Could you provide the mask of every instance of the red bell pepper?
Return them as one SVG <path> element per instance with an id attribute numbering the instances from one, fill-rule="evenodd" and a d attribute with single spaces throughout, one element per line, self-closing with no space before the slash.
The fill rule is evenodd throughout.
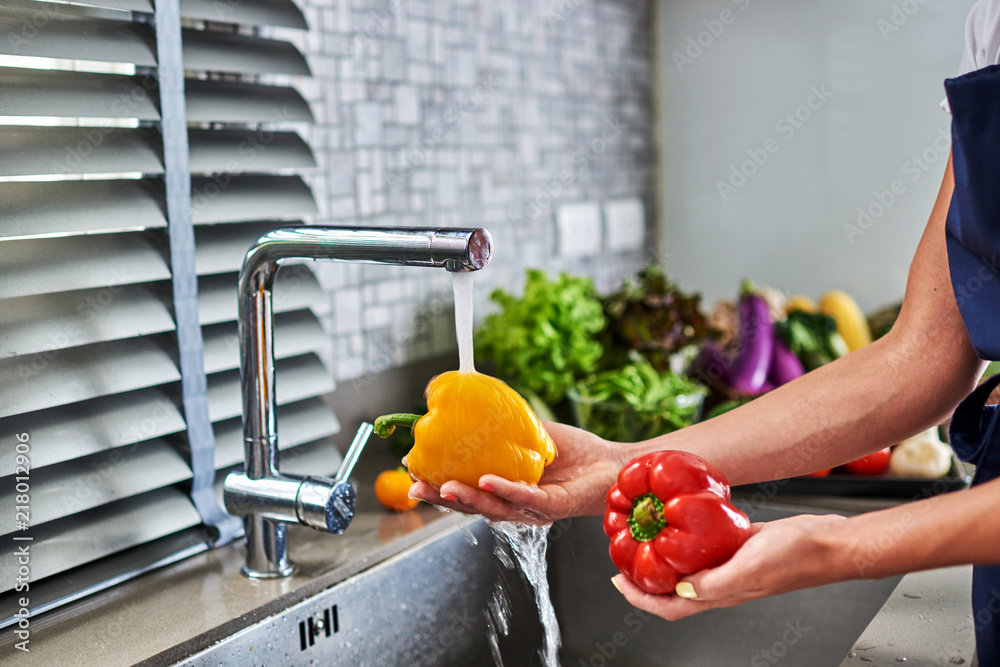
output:
<path id="1" fill-rule="evenodd" d="M 616 483 L 607 494 L 604 530 L 611 539 L 610 556 L 616 567 L 640 588 L 652 594 L 670 594 L 682 577 L 726 562 L 750 536 L 750 522 L 746 515 L 730 503 L 730 489 L 727 479 L 721 471 L 697 455 L 680 451 L 661 451 L 639 457 L 628 463 L 620 472 Z"/>

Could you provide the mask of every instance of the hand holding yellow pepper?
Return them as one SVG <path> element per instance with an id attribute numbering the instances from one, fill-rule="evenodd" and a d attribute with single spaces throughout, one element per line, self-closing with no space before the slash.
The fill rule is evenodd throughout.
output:
<path id="1" fill-rule="evenodd" d="M 400 414 L 381 416 L 375 422 L 375 432 L 384 438 L 392 433 L 396 425 L 412 426 L 415 443 L 406 460 L 410 473 L 416 478 L 439 487 L 447 480 L 456 480 L 477 488 L 481 475 L 492 474 L 516 481 L 537 484 L 545 467 L 556 457 L 556 446 L 526 401 L 501 380 L 476 372 L 448 371 L 432 378 L 425 392 L 429 412 L 423 416 Z"/>

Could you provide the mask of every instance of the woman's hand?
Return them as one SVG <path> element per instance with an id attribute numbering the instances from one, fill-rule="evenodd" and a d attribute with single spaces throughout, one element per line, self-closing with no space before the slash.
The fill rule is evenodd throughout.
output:
<path id="1" fill-rule="evenodd" d="M 612 581 L 632 605 L 668 620 L 677 620 L 713 608 L 734 606 L 744 602 L 808 587 L 822 585 L 861 576 L 844 571 L 843 559 L 837 557 L 837 545 L 827 537 L 846 519 L 836 515 L 801 515 L 766 523 L 753 524 L 751 536 L 729 561 L 718 567 L 701 571 L 685 578 L 678 585 L 678 592 L 690 594 L 692 585 L 696 599 L 672 595 L 652 595 L 642 590 L 620 573 Z"/>
<path id="2" fill-rule="evenodd" d="M 409 491 L 410 497 L 466 513 L 483 515 L 492 521 L 517 521 L 529 524 L 542 525 L 570 516 L 597 515 L 603 513 L 606 492 L 614 483 L 621 468 L 630 457 L 628 446 L 609 442 L 581 429 L 553 422 L 543 422 L 557 448 L 556 458 L 545 470 L 537 486 L 508 480 L 494 475 L 480 477 L 478 489 L 456 481 L 446 481 L 439 489 L 425 482 L 416 482 Z"/>

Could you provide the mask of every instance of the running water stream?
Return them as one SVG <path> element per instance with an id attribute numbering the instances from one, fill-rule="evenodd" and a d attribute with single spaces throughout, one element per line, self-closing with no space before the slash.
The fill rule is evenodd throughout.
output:
<path id="1" fill-rule="evenodd" d="M 460 372 L 466 373 L 475 371 L 473 355 L 473 328 L 474 324 L 473 311 L 474 279 L 475 273 L 470 271 L 466 272 L 452 272 L 455 309 L 456 332 L 459 351 L 459 368 Z"/>
<path id="2" fill-rule="evenodd" d="M 551 598 L 547 576 L 547 538 L 550 526 L 532 526 L 511 522 L 490 523 L 495 539 L 494 553 L 508 569 L 513 569 L 515 562 L 534 591 L 540 618 L 544 631 L 543 646 L 538 650 L 544 667 L 559 667 L 558 653 L 561 643 L 560 631 Z M 474 372 L 473 349 L 473 302 L 474 272 L 453 272 L 456 330 L 461 372 Z M 496 665 L 503 667 L 499 649 L 499 634 L 505 636 L 509 633 L 510 607 L 508 598 L 499 581 L 486 611 L 490 645 Z"/>
<path id="3" fill-rule="evenodd" d="M 559 667 L 558 651 L 561 645 L 560 630 L 551 598 L 547 574 L 547 561 L 546 556 L 550 526 L 532 526 L 521 523 L 509 522 L 490 523 L 496 543 L 494 553 L 511 570 L 514 564 L 509 561 L 511 553 L 534 592 L 540 619 L 544 631 L 543 644 L 538 652 L 544 667 Z M 497 665 L 503 667 L 498 655 L 495 651 L 494 656 Z M 491 646 L 494 646 L 494 637 L 490 636 Z"/>

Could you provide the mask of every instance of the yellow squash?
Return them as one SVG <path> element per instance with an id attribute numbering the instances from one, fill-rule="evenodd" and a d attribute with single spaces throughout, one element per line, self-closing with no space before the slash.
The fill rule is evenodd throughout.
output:
<path id="1" fill-rule="evenodd" d="M 840 290 L 831 290 L 821 297 L 819 304 L 820 312 L 831 317 L 835 320 L 838 331 L 846 343 L 850 351 L 854 351 L 872 342 L 872 336 L 868 322 L 860 308 L 851 296 Z"/>
<path id="2" fill-rule="evenodd" d="M 375 420 L 376 433 L 386 438 L 397 425 L 412 425 L 415 443 L 406 460 L 410 473 L 415 477 L 436 486 L 453 479 L 477 488 L 481 475 L 492 474 L 516 481 L 537 484 L 545 467 L 556 457 L 555 445 L 526 401 L 505 383 L 495 378 L 476 372 L 447 371 L 431 379 L 425 391 L 428 408 L 426 415 L 388 415 Z"/>

